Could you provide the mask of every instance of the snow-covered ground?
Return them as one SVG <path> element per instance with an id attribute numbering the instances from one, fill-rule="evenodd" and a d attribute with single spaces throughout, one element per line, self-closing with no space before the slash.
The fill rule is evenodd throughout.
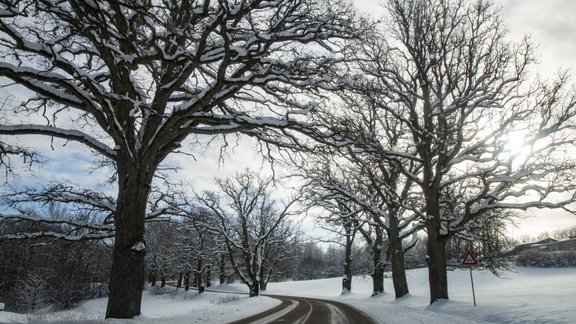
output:
<path id="1" fill-rule="evenodd" d="M 270 283 L 267 293 L 317 297 L 337 300 L 351 304 L 371 315 L 383 323 L 512 323 L 576 323 L 576 268 L 551 268 L 547 269 L 518 267 L 515 272 L 506 272 L 503 278 L 498 278 L 487 272 L 473 271 L 477 305 L 473 306 L 469 272 L 465 270 L 449 271 L 449 287 L 450 301 L 445 301 L 428 306 L 428 286 L 426 269 L 408 270 L 408 278 L 411 294 L 400 300 L 394 300 L 391 280 L 386 278 L 385 285 L 386 293 L 376 298 L 369 297 L 371 290 L 371 281 L 369 277 L 355 277 L 353 281 L 352 294 L 340 297 L 341 278 L 319 280 Z M 280 302 L 267 297 L 250 298 L 246 296 L 207 292 L 199 295 L 195 292 L 178 292 L 159 295 L 146 291 L 143 298 L 142 315 L 134 320 L 103 320 L 106 304 L 105 298 L 88 301 L 72 311 L 34 315 L 23 315 L 0 311 L 0 322 L 26 322 L 30 320 L 108 323 L 224 323 L 250 315 L 275 306 Z M 227 290 L 248 291 L 243 285 L 235 284 L 219 288 Z"/>

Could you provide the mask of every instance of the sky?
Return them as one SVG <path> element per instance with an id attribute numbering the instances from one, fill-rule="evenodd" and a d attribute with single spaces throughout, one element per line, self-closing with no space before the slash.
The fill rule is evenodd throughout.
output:
<path id="1" fill-rule="evenodd" d="M 529 35 L 539 46 L 537 51 L 540 57 L 537 73 L 545 77 L 552 77 L 561 70 L 570 69 L 572 77 L 576 79 L 576 21 L 573 16 L 576 11 L 576 1 L 570 0 L 504 0 L 505 21 L 509 24 L 510 36 L 519 40 L 525 34 Z M 571 226 L 576 226 L 576 216 L 564 212 L 545 210 L 536 210 L 527 213 L 528 218 L 519 221 L 517 227 L 511 227 L 510 232 L 513 236 L 518 237 L 546 231 L 553 231 Z"/>
<path id="2" fill-rule="evenodd" d="M 504 21 L 508 26 L 511 40 L 519 40 L 528 33 L 539 46 L 537 53 L 540 58 L 540 63 L 534 72 L 546 77 L 551 77 L 560 69 L 570 69 L 576 72 L 576 19 L 572 16 L 576 11 L 576 1 L 568 0 L 494 0 L 502 6 Z M 169 158 L 170 163 L 181 168 L 176 177 L 191 188 L 200 191 L 208 189 L 215 189 L 214 177 L 226 177 L 247 168 L 263 173 L 271 174 L 269 165 L 261 160 L 255 149 L 255 143 L 251 141 L 242 141 L 236 144 L 235 137 L 229 137 L 231 145 L 222 164 L 218 160 L 218 145 L 213 145 L 205 149 L 197 150 L 195 159 L 182 155 L 174 155 Z M 53 179 L 69 179 L 73 182 L 81 182 L 85 185 L 102 188 L 108 174 L 100 171 L 86 175 L 91 165 L 87 162 L 94 157 L 88 150 L 73 143 L 67 143 L 67 149 L 62 150 L 57 147 L 64 142 L 55 142 L 56 151 L 51 150 L 50 143 L 42 142 L 43 150 L 49 155 L 55 156 L 54 151 L 58 155 L 58 159 L 54 159 L 40 167 L 34 167 L 33 177 L 24 176 L 17 180 L 21 183 L 29 184 L 49 181 Z M 530 211 L 526 215 L 531 217 L 525 218 L 518 222 L 518 226 L 510 229 L 510 233 L 516 238 L 526 235 L 532 235 L 547 231 L 553 231 L 570 226 L 576 226 L 576 216 L 554 211 Z M 382 12 L 379 1 L 365 0 L 353 0 L 359 11 L 377 16 Z M 313 229 L 313 220 L 307 220 L 304 224 L 306 229 Z M 39 143 L 38 139 L 24 140 Z"/>

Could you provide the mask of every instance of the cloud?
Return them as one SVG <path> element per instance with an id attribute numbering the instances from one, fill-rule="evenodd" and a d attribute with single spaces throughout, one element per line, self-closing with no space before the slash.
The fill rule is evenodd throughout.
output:
<path id="1" fill-rule="evenodd" d="M 537 51 L 540 58 L 540 62 L 537 72 L 550 77 L 560 69 L 566 69 L 576 70 L 576 21 L 573 16 L 576 11 L 576 1 L 556 0 L 503 0 L 503 17 L 509 28 L 511 38 L 518 40 L 525 35 L 530 35 L 533 41 L 540 45 Z"/>

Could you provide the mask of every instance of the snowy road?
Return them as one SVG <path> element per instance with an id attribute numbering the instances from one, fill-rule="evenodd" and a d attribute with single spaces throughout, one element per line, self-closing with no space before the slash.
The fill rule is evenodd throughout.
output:
<path id="1" fill-rule="evenodd" d="M 357 323 L 363 323 L 367 324 L 378 323 L 364 313 L 349 305 L 333 301 L 300 297 L 272 295 L 266 295 L 266 296 L 280 300 L 281 304 L 271 309 L 261 313 L 233 322 L 233 324 L 254 324 L 277 323 L 296 323 L 300 324 L 311 323 L 317 324 L 326 323 L 340 324 Z"/>

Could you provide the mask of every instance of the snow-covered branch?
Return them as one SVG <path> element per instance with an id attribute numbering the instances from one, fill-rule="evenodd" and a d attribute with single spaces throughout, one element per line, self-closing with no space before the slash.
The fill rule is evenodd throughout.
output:
<path id="1" fill-rule="evenodd" d="M 60 138 L 62 139 L 76 141 L 83 144 L 112 160 L 115 160 L 116 156 L 116 152 L 112 148 L 93 137 L 81 131 L 65 129 L 51 126 L 31 124 L 22 124 L 20 125 L 0 125 L 0 134 L 5 135 L 43 135 Z"/>

